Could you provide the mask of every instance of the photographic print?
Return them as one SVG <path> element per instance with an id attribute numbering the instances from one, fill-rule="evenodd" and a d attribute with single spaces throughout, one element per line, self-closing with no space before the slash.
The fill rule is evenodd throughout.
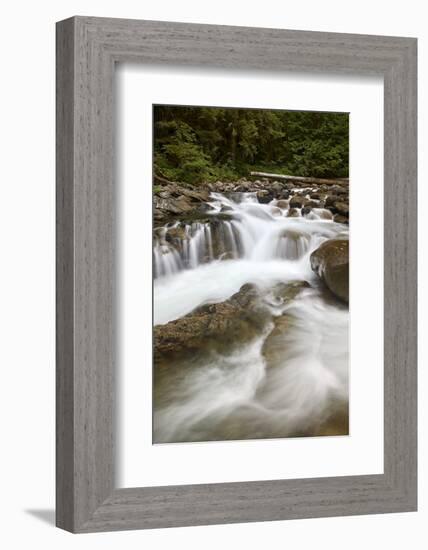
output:
<path id="1" fill-rule="evenodd" d="M 217 107 L 153 105 L 153 347 L 153 443 L 174 443 L 349 435 L 348 342 L 349 306 L 349 113 Z"/>

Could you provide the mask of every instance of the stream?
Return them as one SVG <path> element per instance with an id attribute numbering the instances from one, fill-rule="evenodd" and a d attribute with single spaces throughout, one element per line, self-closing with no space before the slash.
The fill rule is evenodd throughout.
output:
<path id="1" fill-rule="evenodd" d="M 201 305 L 225 301 L 239 291 L 244 284 L 252 283 L 265 298 L 276 284 L 300 281 L 310 283 L 290 303 L 272 301 L 269 305 L 273 320 L 261 334 L 250 342 L 239 344 L 229 353 L 208 353 L 161 368 L 154 366 L 154 404 L 153 443 L 312 436 L 348 433 L 348 308 L 325 291 L 310 265 L 310 255 L 326 239 L 348 236 L 348 226 L 334 222 L 329 211 L 322 208 L 312 208 L 309 213 L 302 208 L 290 208 L 288 200 L 273 200 L 268 204 L 261 204 L 254 193 L 235 193 L 227 196 L 212 192 L 203 221 L 190 223 L 174 222 L 156 230 L 154 245 L 154 325 L 162 325 L 186 315 Z M 279 318 L 288 320 L 287 330 L 268 340 Z"/>

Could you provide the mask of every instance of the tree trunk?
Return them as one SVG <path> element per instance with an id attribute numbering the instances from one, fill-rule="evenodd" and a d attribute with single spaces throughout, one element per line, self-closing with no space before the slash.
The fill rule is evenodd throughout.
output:
<path id="1" fill-rule="evenodd" d="M 349 179 L 347 178 L 326 179 L 310 177 L 294 176 L 289 175 L 268 173 L 260 172 L 250 172 L 250 176 L 263 177 L 273 179 L 284 180 L 292 182 L 309 183 L 321 185 L 324 184 L 328 185 L 339 184 L 349 184 Z"/>

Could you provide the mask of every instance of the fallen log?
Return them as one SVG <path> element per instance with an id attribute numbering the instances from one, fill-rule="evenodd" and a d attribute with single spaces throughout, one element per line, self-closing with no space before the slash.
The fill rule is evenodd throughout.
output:
<path id="1" fill-rule="evenodd" d="M 157 174 L 153 174 L 153 179 L 154 183 L 163 184 L 169 185 L 173 183 L 165 178 Z"/>
<path id="2" fill-rule="evenodd" d="M 261 172 L 250 172 L 251 176 L 261 177 L 280 180 L 284 180 L 292 182 L 319 184 L 320 185 L 324 184 L 328 185 L 341 184 L 349 184 L 349 178 L 326 179 L 310 177 L 294 176 L 281 174 L 277 174 Z"/>

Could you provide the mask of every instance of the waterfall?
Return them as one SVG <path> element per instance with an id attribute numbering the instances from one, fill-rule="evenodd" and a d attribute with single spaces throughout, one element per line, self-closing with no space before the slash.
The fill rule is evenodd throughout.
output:
<path id="1" fill-rule="evenodd" d="M 319 207 L 310 209 L 290 207 L 290 200 L 274 200 L 267 204 L 260 204 L 255 193 L 236 193 L 229 195 L 211 193 L 202 222 L 174 222 L 154 231 L 154 295 L 153 324 L 159 326 L 183 317 L 203 305 L 224 302 L 248 283 L 255 285 L 260 295 L 267 296 L 267 306 L 272 313 L 272 323 L 251 342 L 238 342 L 230 352 L 211 352 L 209 348 L 184 359 L 172 359 L 167 368 L 154 365 L 153 443 L 169 442 L 284 437 L 309 434 L 327 435 L 317 430 L 333 415 L 334 422 L 346 422 L 336 433 L 346 433 L 348 397 L 348 309 L 326 296 L 310 265 L 310 255 L 326 239 L 348 235 L 348 226 L 334 222 L 329 211 Z M 285 284 L 303 280 L 309 284 L 287 305 L 269 298 L 278 283 Z M 282 320 L 286 329 L 275 332 L 275 323 Z"/>
<path id="2" fill-rule="evenodd" d="M 290 208 L 288 200 L 274 200 L 267 204 L 260 204 L 255 193 L 235 193 L 229 196 L 218 193 L 211 193 L 210 200 L 207 204 L 207 221 L 190 223 L 176 222 L 157 229 L 154 236 L 154 278 L 167 277 L 182 270 L 193 269 L 210 262 L 219 260 L 246 259 L 268 260 L 273 259 L 299 260 L 303 256 L 317 247 L 322 240 L 333 237 L 342 226 L 333 222 L 331 211 L 321 208 L 315 208 L 304 214 L 304 209 Z"/>

